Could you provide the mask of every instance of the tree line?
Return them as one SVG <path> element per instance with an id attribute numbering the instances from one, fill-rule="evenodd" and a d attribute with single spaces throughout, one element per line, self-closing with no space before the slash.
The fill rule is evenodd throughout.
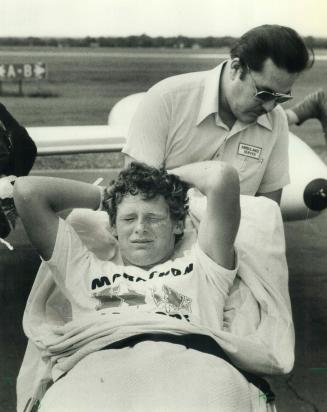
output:
<path id="1" fill-rule="evenodd" d="M 140 35 L 134 35 L 122 37 L 93 37 L 87 36 L 83 38 L 59 37 L 0 37 L 0 46 L 37 46 L 60 47 L 146 47 L 153 48 L 157 47 L 170 48 L 213 48 L 230 47 L 237 38 L 230 36 L 216 37 L 212 36 L 202 37 L 193 37 L 181 36 L 166 37 L 160 36 L 156 37 L 152 37 L 145 34 Z M 321 38 L 310 36 L 304 38 L 308 45 L 313 48 L 327 48 L 327 38 Z"/>

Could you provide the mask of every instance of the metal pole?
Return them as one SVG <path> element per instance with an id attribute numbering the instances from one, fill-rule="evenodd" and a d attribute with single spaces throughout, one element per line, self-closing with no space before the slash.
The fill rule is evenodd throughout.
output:
<path id="1" fill-rule="evenodd" d="M 22 81 L 20 78 L 18 82 L 19 90 L 19 96 L 23 96 Z"/>

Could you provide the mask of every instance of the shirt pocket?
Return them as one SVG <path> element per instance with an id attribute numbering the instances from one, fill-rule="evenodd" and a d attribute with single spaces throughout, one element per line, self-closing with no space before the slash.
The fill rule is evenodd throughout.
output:
<path id="1" fill-rule="evenodd" d="M 241 193 L 247 195 L 254 195 L 258 192 L 264 173 L 264 160 L 262 156 L 260 159 L 251 158 L 246 156 L 238 155 L 235 160 L 234 166 L 237 170 L 239 174 L 240 181 L 241 187 Z"/>
<path id="2" fill-rule="evenodd" d="M 242 174 L 250 174 L 255 173 L 260 170 L 262 166 L 264 161 L 262 157 L 258 159 L 245 156 L 241 155 L 237 155 L 235 167 L 241 175 Z"/>

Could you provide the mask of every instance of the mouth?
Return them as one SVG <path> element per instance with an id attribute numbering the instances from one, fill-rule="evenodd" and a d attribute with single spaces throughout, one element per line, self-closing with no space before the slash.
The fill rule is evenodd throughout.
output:
<path id="1" fill-rule="evenodd" d="M 134 244 L 139 245 L 137 244 L 141 245 L 148 244 L 152 242 L 152 240 L 148 239 L 135 239 L 137 240 L 132 240 L 131 243 Z"/>

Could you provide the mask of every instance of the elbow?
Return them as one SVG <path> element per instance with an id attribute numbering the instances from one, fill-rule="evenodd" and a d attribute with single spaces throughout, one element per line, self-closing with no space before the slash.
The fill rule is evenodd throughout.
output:
<path id="1" fill-rule="evenodd" d="M 239 176 L 237 170 L 232 166 L 226 163 L 222 162 L 217 162 L 216 167 L 215 165 L 216 170 L 212 173 L 209 181 L 210 189 L 211 193 L 215 194 L 219 196 L 223 195 L 234 199 L 240 195 L 240 185 Z"/>
<path id="2" fill-rule="evenodd" d="M 18 213 L 19 213 L 22 207 L 36 200 L 36 193 L 34 193 L 34 191 L 31 177 L 18 177 L 15 182 L 13 194 L 15 205 L 17 209 Z"/>
<path id="3" fill-rule="evenodd" d="M 222 184 L 232 188 L 237 191 L 239 191 L 240 187 L 240 183 L 238 171 L 232 166 L 224 163 L 223 169 L 223 173 Z"/>
<path id="4" fill-rule="evenodd" d="M 29 195 L 31 191 L 31 187 L 30 182 L 31 178 L 29 177 L 18 177 L 15 182 L 14 189 L 14 197 L 28 196 Z"/>

